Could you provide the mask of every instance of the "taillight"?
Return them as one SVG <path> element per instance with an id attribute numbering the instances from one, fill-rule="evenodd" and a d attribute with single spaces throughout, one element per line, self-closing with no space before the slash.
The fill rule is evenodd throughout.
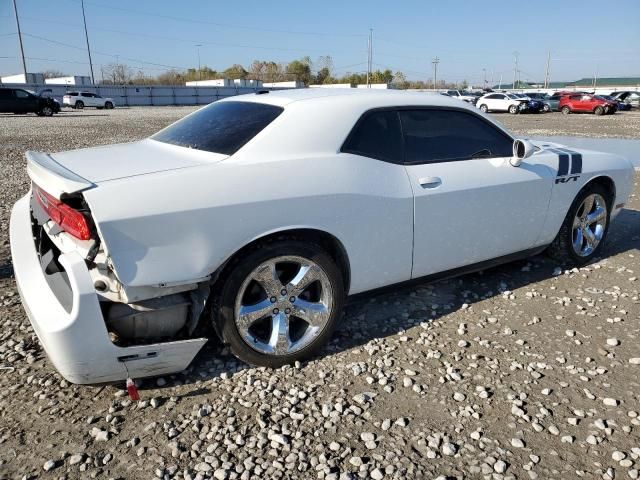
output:
<path id="1" fill-rule="evenodd" d="M 76 210 L 52 196 L 34 184 L 33 188 L 36 199 L 40 205 L 51 219 L 54 222 L 63 230 L 79 240 L 88 240 L 92 237 L 86 217 L 80 212 Z"/>

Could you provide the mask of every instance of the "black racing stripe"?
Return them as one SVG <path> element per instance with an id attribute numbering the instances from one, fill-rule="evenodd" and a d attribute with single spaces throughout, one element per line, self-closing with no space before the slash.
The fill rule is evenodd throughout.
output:
<path id="1" fill-rule="evenodd" d="M 559 165 L 558 169 L 557 176 L 563 176 L 568 174 L 569 170 L 569 156 L 568 154 L 561 151 L 556 151 L 554 152 L 558 154 L 559 160 Z"/>
<path id="2" fill-rule="evenodd" d="M 567 149 L 557 149 L 567 153 L 571 155 L 571 174 L 577 174 L 582 173 L 582 156 L 580 153 Z"/>
<path id="3" fill-rule="evenodd" d="M 578 153 L 574 153 L 571 157 L 571 174 L 577 174 L 582 173 L 582 155 Z"/>

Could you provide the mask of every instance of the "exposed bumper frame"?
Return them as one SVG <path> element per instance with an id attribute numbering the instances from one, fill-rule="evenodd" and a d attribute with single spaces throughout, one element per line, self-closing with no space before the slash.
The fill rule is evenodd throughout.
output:
<path id="1" fill-rule="evenodd" d="M 11 252 L 16 281 L 24 308 L 39 339 L 51 361 L 64 378 L 73 383 L 89 384 L 122 381 L 128 377 L 137 378 L 175 373 L 185 369 L 206 342 L 207 338 L 202 338 L 122 348 L 115 345 L 110 340 L 96 293 L 84 259 L 76 252 L 64 253 L 58 258 L 67 273 L 73 294 L 72 309 L 68 313 L 50 289 L 41 267 L 33 238 L 30 214 L 29 193 L 15 204 L 11 214 L 10 227 Z"/>

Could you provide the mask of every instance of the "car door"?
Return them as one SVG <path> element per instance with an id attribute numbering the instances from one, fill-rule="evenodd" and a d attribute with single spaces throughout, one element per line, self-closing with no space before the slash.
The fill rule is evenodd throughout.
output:
<path id="1" fill-rule="evenodd" d="M 404 109 L 399 112 L 405 143 L 405 167 L 414 192 L 414 247 L 412 279 L 473 264 L 533 248 L 546 218 L 554 173 L 549 167 L 530 158 L 518 167 L 510 165 L 513 140 L 503 131 L 483 117 L 465 110 L 422 108 L 418 109 Z"/>
<path id="2" fill-rule="evenodd" d="M 15 89 L 15 112 L 20 112 L 25 113 L 30 112 L 34 112 L 38 111 L 38 97 L 35 96 L 24 90 L 20 89 Z"/>
<path id="3" fill-rule="evenodd" d="M 0 113 L 12 113 L 14 106 L 14 97 L 13 90 L 5 88 L 0 88 Z"/>
<path id="4" fill-rule="evenodd" d="M 489 109 L 500 111 L 506 111 L 508 110 L 508 106 L 509 100 L 507 96 L 503 94 L 495 94 L 494 107 Z"/>

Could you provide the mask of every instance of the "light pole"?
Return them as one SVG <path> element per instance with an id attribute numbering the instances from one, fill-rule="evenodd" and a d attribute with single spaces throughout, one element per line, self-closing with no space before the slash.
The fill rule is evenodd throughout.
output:
<path id="1" fill-rule="evenodd" d="M 89 42 L 87 29 L 85 13 L 84 4 L 84 0 L 81 0 L 81 4 L 83 19 L 84 26 L 85 36 L 87 47 L 90 69 L 92 85 L 96 84 L 95 83 L 94 74 L 91 55 Z"/>
<path id="2" fill-rule="evenodd" d="M 200 52 L 200 47 L 204 46 L 201 44 L 196 44 L 197 51 L 198 67 L 198 79 L 200 82 L 201 78 L 201 71 Z"/>
<path id="3" fill-rule="evenodd" d="M 438 64 L 440 63 L 440 59 L 436 56 L 434 60 L 432 62 L 434 69 L 434 78 L 433 89 L 436 90 L 437 84 L 437 72 Z"/>
<path id="4" fill-rule="evenodd" d="M 25 58 L 23 45 L 21 31 L 19 21 L 18 13 L 17 9 L 16 0 L 13 0 L 13 3 L 16 20 L 17 30 L 18 35 L 22 61 L 24 77 L 25 77 L 25 83 L 28 83 L 27 74 L 27 70 Z"/>

